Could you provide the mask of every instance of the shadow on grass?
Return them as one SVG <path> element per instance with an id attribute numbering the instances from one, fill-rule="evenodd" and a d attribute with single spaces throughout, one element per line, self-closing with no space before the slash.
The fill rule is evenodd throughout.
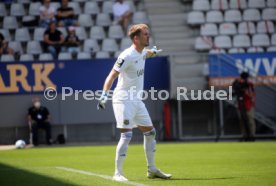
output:
<path id="1" fill-rule="evenodd" d="M 18 186 L 16 185 L 25 186 L 31 186 L 29 185 L 38 186 L 76 186 L 73 184 L 67 183 L 57 179 L 35 173 L 25 170 L 14 167 L 0 163 L 0 185 L 3 186 Z"/>

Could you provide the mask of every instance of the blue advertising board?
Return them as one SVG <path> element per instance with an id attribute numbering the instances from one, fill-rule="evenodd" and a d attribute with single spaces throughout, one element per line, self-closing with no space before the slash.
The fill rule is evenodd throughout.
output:
<path id="1" fill-rule="evenodd" d="M 114 65 L 115 59 L 94 59 L 92 60 L 64 61 L 34 62 L 0 63 L 0 94 L 29 94 L 43 92 L 48 87 L 53 87 L 60 93 L 62 87 L 70 87 L 76 90 L 93 90 L 91 91 L 101 90 L 106 77 Z M 158 90 L 164 89 L 169 90 L 169 74 L 168 61 L 166 57 L 157 57 L 146 60 L 145 75 L 145 80 L 144 84 L 145 89 L 150 89 L 151 86 Z"/>
<path id="2" fill-rule="evenodd" d="M 210 77 L 209 84 L 212 86 L 229 86 L 235 78 L 237 78 L 241 72 L 246 71 L 251 75 L 252 79 L 257 85 L 268 84 L 276 84 L 276 53 L 272 52 L 266 53 L 255 53 L 233 54 L 225 54 L 209 55 L 209 71 Z"/>

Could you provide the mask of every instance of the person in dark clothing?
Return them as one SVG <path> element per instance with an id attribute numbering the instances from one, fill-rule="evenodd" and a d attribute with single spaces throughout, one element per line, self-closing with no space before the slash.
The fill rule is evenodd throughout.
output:
<path id="1" fill-rule="evenodd" d="M 68 35 L 65 39 L 64 46 L 68 47 L 67 48 L 67 52 L 68 52 L 76 55 L 79 51 L 80 53 L 80 47 L 79 49 L 80 42 L 78 36 L 77 36 L 75 31 L 75 27 L 71 26 L 68 29 Z"/>
<path id="2" fill-rule="evenodd" d="M 8 43 L 5 39 L 2 33 L 0 33 L 0 55 L 4 54 L 8 54 L 13 55 L 14 53 L 13 49 L 12 49 L 8 47 Z"/>
<path id="3" fill-rule="evenodd" d="M 57 31 L 55 22 L 51 22 L 49 25 L 49 29 L 46 30 L 44 34 L 44 43 L 47 50 L 47 52 L 51 53 L 54 59 L 57 59 L 58 55 L 62 48 L 64 41 L 64 37 L 62 33 L 58 30 Z"/>
<path id="4" fill-rule="evenodd" d="M 248 80 L 249 76 L 250 75 L 246 72 L 242 72 L 239 78 L 234 81 L 232 85 L 233 87 L 234 93 L 237 99 L 239 114 L 241 130 L 243 136 L 243 140 L 248 141 L 254 141 L 255 137 L 256 126 L 254 118 L 255 97 L 256 96 L 254 87 L 253 83 Z"/>
<path id="5" fill-rule="evenodd" d="M 29 125 L 32 135 L 32 139 L 33 145 L 37 146 L 38 144 L 38 129 L 40 128 L 45 130 L 46 132 L 46 141 L 49 146 L 52 142 L 51 135 L 51 126 L 49 120 L 50 114 L 47 108 L 42 106 L 41 107 L 40 99 L 36 97 L 37 98 L 33 98 L 32 103 L 33 101 L 33 106 L 28 109 L 28 121 Z"/>
<path id="6" fill-rule="evenodd" d="M 68 6 L 68 0 L 62 0 L 61 2 L 61 6 L 57 11 L 57 16 L 56 16 L 58 20 L 58 26 L 63 27 L 63 26 L 67 27 L 72 26 L 78 26 L 78 22 L 75 20 L 74 15 L 75 17 L 73 8 Z"/>

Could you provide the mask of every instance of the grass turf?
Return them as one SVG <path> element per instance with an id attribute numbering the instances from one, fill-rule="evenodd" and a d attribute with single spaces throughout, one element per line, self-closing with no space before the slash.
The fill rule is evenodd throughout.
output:
<path id="1" fill-rule="evenodd" d="M 164 180 L 156 179 L 150 180 L 145 177 L 146 167 L 145 158 L 142 145 L 130 145 L 127 158 L 124 167 L 125 176 L 131 181 L 154 186 L 167 186 L 194 185 L 198 186 L 205 185 L 236 185 L 245 185 L 252 186 L 256 185 L 269 186 L 276 185 L 276 142 L 234 143 L 222 143 L 199 143 L 157 144 L 156 162 L 159 168 L 174 175 L 171 180 Z M 114 160 L 115 146 L 86 146 L 84 147 L 39 148 L 16 150 L 0 151 L 0 185 L 3 186 L 9 185 L 13 186 L 36 185 L 42 186 L 51 185 L 63 186 L 84 185 L 100 186 L 121 185 L 125 185 L 98 177 L 69 172 L 54 168 L 60 166 L 112 176 L 114 168 Z"/>

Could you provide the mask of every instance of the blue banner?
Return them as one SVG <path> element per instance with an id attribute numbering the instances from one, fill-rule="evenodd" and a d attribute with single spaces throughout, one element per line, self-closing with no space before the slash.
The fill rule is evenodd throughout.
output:
<path id="1" fill-rule="evenodd" d="M 215 86 L 227 86 L 231 84 L 234 79 L 238 77 L 241 72 L 246 71 L 251 75 L 252 79 L 255 83 L 259 85 L 266 84 L 276 84 L 276 52 L 269 52 L 267 53 L 255 53 L 233 54 L 227 54 L 209 55 L 209 69 L 210 79 L 209 84 Z"/>
<path id="2" fill-rule="evenodd" d="M 0 94 L 27 94 L 43 92 L 48 87 L 56 88 L 60 94 L 62 87 L 70 87 L 76 90 L 93 90 L 91 91 L 101 90 L 105 79 L 114 65 L 116 59 L 93 59 L 94 60 L 61 61 L 39 62 L 32 62 L 0 63 Z M 146 60 L 144 89 L 150 89 L 151 86 L 158 90 L 164 89 L 169 90 L 169 68 L 167 57 L 157 57 Z M 116 83 L 115 81 L 113 87 L 114 87 Z"/>

